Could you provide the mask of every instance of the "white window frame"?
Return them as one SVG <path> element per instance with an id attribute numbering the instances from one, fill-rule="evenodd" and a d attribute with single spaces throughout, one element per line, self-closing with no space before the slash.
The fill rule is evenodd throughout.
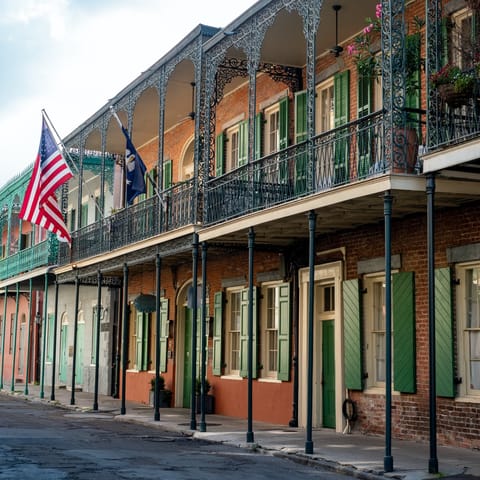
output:
<path id="1" fill-rule="evenodd" d="M 462 23 L 465 21 L 470 20 L 471 28 L 473 27 L 473 13 L 469 8 L 464 8 L 453 14 L 451 18 L 453 26 L 452 33 L 453 35 L 451 39 L 450 53 L 453 64 L 458 66 L 462 69 L 469 66 L 463 65 L 465 59 L 462 55 L 462 44 L 466 44 L 462 36 Z M 465 40 L 471 43 L 471 38 Z"/>
<path id="2" fill-rule="evenodd" d="M 334 79 L 332 77 L 316 86 L 316 129 L 316 134 L 318 134 L 334 129 Z"/>
<path id="3" fill-rule="evenodd" d="M 232 376 L 240 378 L 241 345 L 240 341 L 241 335 L 241 302 L 242 288 L 227 289 L 227 303 L 226 328 L 225 332 L 226 336 L 225 349 L 226 369 L 225 376 Z M 237 360 L 236 358 L 238 368 L 232 368 L 232 365 L 233 344 L 234 339 L 233 334 L 235 334 L 237 341 Z M 232 327 L 233 315 L 237 315 L 238 329 L 233 330 Z M 233 310 L 236 306 L 239 310 Z M 234 297 L 236 298 L 236 302 L 234 302 Z"/>
<path id="4" fill-rule="evenodd" d="M 478 276 L 477 281 L 480 281 L 480 262 L 458 265 L 456 271 L 456 276 L 459 280 L 457 291 L 457 300 L 456 304 L 457 316 L 457 320 L 456 324 L 457 328 L 458 374 L 462 381 L 458 386 L 458 392 L 460 397 L 468 397 L 472 399 L 476 399 L 480 401 L 480 384 L 478 389 L 472 388 L 471 380 L 469 342 L 470 332 L 480 332 L 480 298 L 477 297 L 476 307 L 477 327 L 469 327 L 467 323 L 469 314 L 468 302 L 469 276 L 468 272 L 476 270 Z M 480 287 L 477 293 L 480 297 Z M 476 361 L 480 362 L 480 356 Z M 480 371 L 479 373 L 479 383 L 480 381 Z"/>
<path id="5" fill-rule="evenodd" d="M 240 147 L 240 140 L 239 123 L 226 130 L 226 140 L 227 142 L 226 155 L 225 172 L 228 172 L 238 168 L 239 157 Z"/>
<path id="6" fill-rule="evenodd" d="M 281 104 L 277 103 L 264 110 L 265 123 L 264 136 L 264 154 L 267 155 L 279 151 L 280 147 L 280 105 Z"/>

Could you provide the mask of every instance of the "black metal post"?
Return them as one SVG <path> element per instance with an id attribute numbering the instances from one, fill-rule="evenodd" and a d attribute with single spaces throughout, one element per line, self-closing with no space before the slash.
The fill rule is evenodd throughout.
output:
<path id="1" fill-rule="evenodd" d="M 13 393 L 15 389 L 15 377 L 16 355 L 17 338 L 18 322 L 19 300 L 19 284 L 17 281 L 16 288 L 16 302 L 15 311 L 14 330 L 13 335 L 12 358 L 12 362 L 11 385 L 10 389 Z"/>
<path id="2" fill-rule="evenodd" d="M 72 370 L 71 393 L 71 399 L 70 404 L 75 406 L 75 396 L 76 374 L 76 367 L 77 345 L 78 323 L 79 295 L 79 283 L 78 272 L 75 278 L 75 296 L 74 319 L 74 330 L 73 349 Z"/>
<path id="3" fill-rule="evenodd" d="M 292 276 L 292 301 L 293 305 L 292 312 L 293 320 L 292 324 L 293 342 L 292 365 L 293 369 L 293 375 L 292 386 L 293 390 L 292 413 L 292 417 L 289 422 L 289 426 L 293 428 L 298 427 L 298 392 L 299 394 L 298 363 L 299 337 L 298 334 L 299 328 L 298 321 L 299 323 L 298 294 L 298 272 L 296 267 Z"/>
<path id="4" fill-rule="evenodd" d="M 8 296 L 8 286 L 5 286 L 4 295 L 4 313 L 3 317 L 2 336 L 2 361 L 0 377 L 0 389 L 3 389 L 4 365 L 4 363 L 5 357 L 4 359 L 5 349 L 5 345 L 6 323 L 7 308 Z"/>
<path id="5" fill-rule="evenodd" d="M 123 270 L 123 331 L 122 354 L 122 362 L 121 403 L 121 414 L 126 415 L 126 373 L 128 365 L 128 350 L 129 328 L 129 313 L 128 290 L 128 266 L 125 262 Z"/>
<path id="6" fill-rule="evenodd" d="M 102 274 L 99 268 L 97 272 L 97 297 L 96 320 L 96 331 L 95 354 L 95 374 L 94 393 L 94 397 L 93 410 L 96 411 L 98 410 L 98 399 L 99 377 L 99 358 L 100 352 L 101 314 L 101 309 L 102 278 Z"/>
<path id="7" fill-rule="evenodd" d="M 46 336 L 47 314 L 48 310 L 47 306 L 48 294 L 48 272 L 45 273 L 44 291 L 43 318 L 41 331 L 42 339 L 41 365 L 41 370 L 40 393 L 40 398 L 44 399 L 44 380 L 45 372 L 46 350 Z"/>
<path id="8" fill-rule="evenodd" d="M 207 281 L 206 271 L 207 265 L 207 243 L 203 241 L 202 246 L 202 300 L 201 323 L 201 401 L 200 399 L 201 406 L 200 432 L 207 432 L 207 427 L 205 418 L 206 396 L 206 364 L 207 360 L 206 329 L 206 303 Z"/>
<path id="9" fill-rule="evenodd" d="M 30 367 L 31 359 L 31 339 L 32 319 L 32 300 L 33 284 L 33 280 L 34 279 L 30 278 L 29 283 L 29 312 L 28 321 L 27 344 L 27 349 L 26 372 L 26 377 L 24 393 L 26 395 L 30 394 L 29 393 Z"/>
<path id="10" fill-rule="evenodd" d="M 391 308 L 392 304 L 391 299 L 391 224 L 392 206 L 393 198 L 390 194 L 390 192 L 386 192 L 384 196 L 384 212 L 385 270 L 385 314 L 386 348 L 385 352 L 386 356 L 385 400 L 385 443 L 384 472 L 393 472 L 393 459 L 391 449 L 391 432 L 392 388 L 392 346 L 391 342 L 392 338 L 391 334 L 392 330 L 391 313 Z"/>
<path id="11" fill-rule="evenodd" d="M 248 259 L 249 276 L 248 285 L 248 321 L 247 358 L 247 402 L 248 416 L 246 440 L 247 443 L 254 443 L 253 420 L 253 291 L 254 287 L 253 282 L 254 278 L 253 269 L 255 233 L 253 227 L 250 227 L 248 235 L 248 250 L 249 254 Z"/>
<path id="12" fill-rule="evenodd" d="M 156 331 L 155 354 L 155 379 L 154 402 L 154 421 L 160 421 L 160 407 L 159 409 L 160 401 L 159 379 L 160 371 L 160 337 L 162 329 L 161 322 L 162 322 L 161 313 L 160 293 L 161 289 L 161 257 L 159 253 L 156 256 Z"/>
<path id="13" fill-rule="evenodd" d="M 50 398 L 53 402 L 55 399 L 55 391 L 56 369 L 56 348 L 57 342 L 58 312 L 58 300 L 59 284 L 57 280 L 55 282 L 55 292 L 54 315 L 54 328 L 53 326 L 54 333 L 52 337 L 53 342 L 52 349 L 52 378 L 51 393 Z"/>
<path id="14" fill-rule="evenodd" d="M 193 290 L 192 301 L 192 338 L 191 347 L 192 351 L 191 354 L 192 368 L 191 389 L 191 411 L 190 430 L 196 430 L 196 377 L 197 375 L 196 368 L 197 332 L 197 307 L 198 261 L 198 249 L 199 245 L 198 240 L 198 234 L 194 233 L 193 237 L 192 252 L 192 258 L 193 262 L 192 269 L 192 286 Z"/>
<path id="15" fill-rule="evenodd" d="M 428 465 L 429 473 L 438 473 L 439 469 L 437 453 L 436 405 L 436 343 L 435 320 L 435 216 L 434 209 L 435 183 L 435 178 L 434 174 L 429 174 L 426 181 L 427 205 L 427 246 L 428 268 L 428 307 L 429 329 L 429 393 L 430 427 L 430 456 Z"/>
<path id="16" fill-rule="evenodd" d="M 307 356 L 308 360 L 307 371 L 307 400 L 306 431 L 305 454 L 313 454 L 312 423 L 313 397 L 313 360 L 314 338 L 314 300 L 315 260 L 315 241 L 316 215 L 314 211 L 310 211 L 308 216 L 309 224 L 309 264 L 308 319 L 308 327 L 307 331 L 308 339 L 308 347 Z"/>

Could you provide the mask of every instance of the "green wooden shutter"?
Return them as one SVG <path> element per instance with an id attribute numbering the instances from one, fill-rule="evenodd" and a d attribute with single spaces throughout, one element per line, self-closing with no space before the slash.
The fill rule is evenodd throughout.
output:
<path id="1" fill-rule="evenodd" d="M 164 190 L 170 188 L 172 185 L 172 160 L 165 160 L 163 164 L 163 188 Z"/>
<path id="2" fill-rule="evenodd" d="M 279 286 L 279 316 L 280 314 L 278 329 L 278 365 L 277 380 L 289 381 L 290 375 L 290 293 L 290 285 L 285 283 Z"/>
<path id="3" fill-rule="evenodd" d="M 167 368 L 167 353 L 168 347 L 169 325 L 168 317 L 169 299 L 161 297 L 160 302 L 161 302 L 160 311 L 160 337 L 159 341 L 160 361 L 160 372 L 166 372 Z"/>
<path id="4" fill-rule="evenodd" d="M 345 124 L 349 121 L 349 70 L 336 74 L 334 78 L 334 126 L 338 127 Z M 335 184 L 345 183 L 349 177 L 349 168 L 348 164 L 349 158 L 349 149 L 348 130 L 341 130 L 336 134 L 339 138 L 335 141 L 334 160 L 334 180 Z"/>
<path id="5" fill-rule="evenodd" d="M 363 390 L 362 339 L 362 334 L 361 297 L 358 279 L 343 281 L 343 301 L 344 323 L 344 347 L 345 381 L 345 388 L 353 390 Z"/>
<path id="6" fill-rule="evenodd" d="M 248 375 L 248 288 L 241 291 L 241 315 L 240 338 L 240 376 L 245 377 Z M 257 296 L 255 287 L 253 293 L 253 341 L 252 378 L 257 378 L 257 344 L 256 340 L 257 324 L 256 301 Z"/>
<path id="7" fill-rule="evenodd" d="M 246 164 L 248 160 L 248 119 L 239 124 L 239 150 L 238 167 Z"/>
<path id="8" fill-rule="evenodd" d="M 307 140 L 307 117 L 306 113 L 307 94 L 305 90 L 295 94 L 295 143 L 297 144 Z M 295 161 L 295 193 L 303 193 L 306 191 L 307 183 L 307 153 L 305 149 L 303 152 L 298 152 Z"/>
<path id="9" fill-rule="evenodd" d="M 450 268 L 435 269 L 435 318 L 436 340 L 436 388 L 438 396 L 447 397 L 455 397 L 454 376 L 454 356 L 453 323 L 452 294 Z"/>
<path id="10" fill-rule="evenodd" d="M 137 312 L 136 321 L 136 370 L 142 370 L 143 358 L 143 344 L 144 328 L 144 324 L 143 320 L 144 314 L 143 312 Z"/>
<path id="11" fill-rule="evenodd" d="M 358 135 L 358 174 L 359 178 L 365 177 L 369 173 L 371 162 L 371 132 L 367 124 L 362 123 Z M 372 77 L 360 76 L 358 80 L 357 97 L 357 115 L 359 119 L 370 114 L 372 110 Z"/>
<path id="12" fill-rule="evenodd" d="M 216 138 L 215 150 L 216 160 L 216 164 L 215 173 L 217 177 L 223 175 L 225 172 L 225 139 L 226 135 L 225 132 L 221 132 Z"/>
<path id="13" fill-rule="evenodd" d="M 53 314 L 48 314 L 48 335 L 47 348 L 46 361 L 49 362 L 53 362 L 53 347 L 55 332 L 54 327 L 54 323 L 55 315 Z"/>
<path id="14" fill-rule="evenodd" d="M 88 203 L 85 203 L 81 205 L 81 227 L 87 226 L 88 224 Z"/>
<path id="15" fill-rule="evenodd" d="M 223 344 L 222 339 L 222 333 L 223 301 L 223 292 L 219 291 L 214 294 L 214 302 L 213 335 L 213 362 L 212 369 L 214 375 L 222 375 L 222 348 Z"/>
<path id="16" fill-rule="evenodd" d="M 404 393 L 416 393 L 416 360 L 415 337 L 415 305 L 414 276 L 413 272 L 395 273 L 392 277 L 393 311 L 393 343 L 394 389 Z"/>
<path id="17" fill-rule="evenodd" d="M 264 131 L 263 127 L 264 123 L 263 113 L 259 112 L 255 117 L 255 151 L 254 156 L 255 160 L 261 158 L 263 153 L 263 135 Z"/>
<path id="18" fill-rule="evenodd" d="M 288 128 L 289 124 L 288 119 L 289 115 L 288 114 L 288 97 L 284 97 L 279 103 L 279 133 L 280 137 L 279 142 L 279 146 L 280 150 L 284 149 L 288 147 Z"/>
<path id="19" fill-rule="evenodd" d="M 147 178 L 146 177 L 147 194 L 147 198 L 151 198 L 155 195 L 155 191 L 154 186 L 151 181 Z M 157 170 L 156 168 L 152 168 L 149 173 L 150 177 L 156 185 L 157 177 Z"/>

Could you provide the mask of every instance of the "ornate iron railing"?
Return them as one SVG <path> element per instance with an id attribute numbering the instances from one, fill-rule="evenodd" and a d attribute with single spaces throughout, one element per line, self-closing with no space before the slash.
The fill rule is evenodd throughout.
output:
<path id="1" fill-rule="evenodd" d="M 205 224 L 213 224 L 251 212 L 263 209 L 304 196 L 385 173 L 415 173 L 419 171 L 418 158 L 418 139 L 422 129 L 419 120 L 406 119 L 408 126 L 394 130 L 395 146 L 392 165 L 386 162 L 384 153 L 384 113 L 380 111 L 316 136 L 311 142 L 304 142 L 267 156 L 207 182 L 205 193 Z"/>
<path id="2" fill-rule="evenodd" d="M 196 206 L 193 179 L 175 185 L 164 191 L 162 197 L 163 203 L 155 196 L 131 206 L 97 222 L 82 228 L 72 233 L 72 245 L 70 249 L 62 243 L 60 253 L 60 264 L 74 262 L 139 242 L 164 232 L 173 230 L 192 223 Z"/>
<path id="3" fill-rule="evenodd" d="M 50 236 L 47 240 L 41 242 L 33 246 L 17 252 L 1 260 L 0 261 L 0 279 L 3 280 L 35 269 L 43 266 L 47 266 L 56 264 L 58 249 L 58 241 L 55 236 Z"/>
<path id="4" fill-rule="evenodd" d="M 480 101 L 477 95 L 472 95 L 471 98 L 465 100 L 464 104 L 459 104 L 451 106 L 444 102 L 439 102 L 438 111 L 435 124 L 436 130 L 435 135 L 429 136 L 436 141 L 431 141 L 428 147 L 430 151 L 450 145 L 458 144 L 476 137 L 480 134 Z"/>

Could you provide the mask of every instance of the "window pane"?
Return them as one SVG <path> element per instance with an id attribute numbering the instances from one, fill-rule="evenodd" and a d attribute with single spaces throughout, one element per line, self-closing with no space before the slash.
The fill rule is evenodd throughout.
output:
<path id="1" fill-rule="evenodd" d="M 469 333 L 470 341 L 470 388 L 475 389 L 480 389 L 480 331 L 472 331 Z"/>
<path id="2" fill-rule="evenodd" d="M 374 330 L 381 331 L 385 331 L 385 284 L 382 282 L 376 282 L 374 285 Z"/>
<path id="3" fill-rule="evenodd" d="M 384 382 L 385 380 L 385 338 L 385 334 L 381 333 L 375 333 L 375 362 L 376 376 L 375 380 L 378 382 Z"/>
<path id="4" fill-rule="evenodd" d="M 471 269 L 466 271 L 466 283 L 467 321 L 467 328 L 480 328 L 480 323 L 479 304 L 478 299 L 480 292 L 479 284 L 480 270 L 478 269 Z"/>

